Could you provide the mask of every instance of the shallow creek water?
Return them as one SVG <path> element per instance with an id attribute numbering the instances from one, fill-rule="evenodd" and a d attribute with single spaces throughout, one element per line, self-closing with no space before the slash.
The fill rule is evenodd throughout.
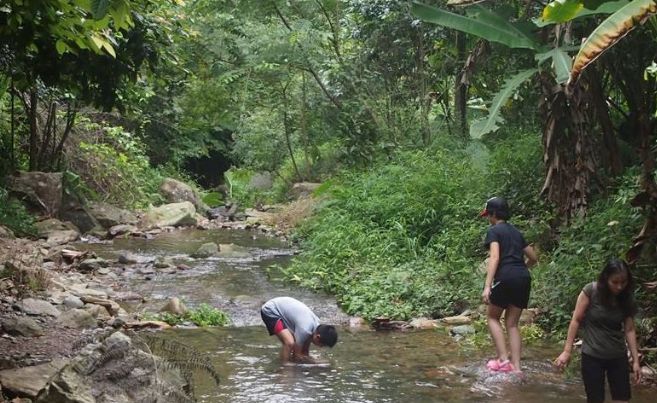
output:
<path id="1" fill-rule="evenodd" d="M 223 309 L 231 316 L 232 324 L 229 328 L 175 329 L 164 331 L 163 335 L 193 347 L 210 358 L 222 378 L 219 387 L 200 373 L 195 383 L 195 392 L 200 402 L 448 402 L 584 402 L 583 386 L 577 375 L 566 377 L 555 372 L 548 362 L 559 353 L 559 346 L 530 346 L 523 352 L 523 378 L 507 375 L 490 376 L 483 366 L 492 349 L 465 348 L 454 341 L 444 329 L 419 331 L 383 332 L 348 329 L 348 316 L 341 312 L 332 297 L 289 286 L 278 279 L 271 266 L 287 264 L 293 251 L 275 239 L 251 232 L 231 230 L 201 231 L 192 230 L 163 234 L 152 240 L 116 240 L 111 244 L 86 244 L 82 247 L 93 250 L 101 257 L 115 260 L 120 253 L 131 252 L 144 262 L 163 256 L 188 265 L 191 269 L 170 274 L 123 276 L 127 287 L 149 298 L 148 303 L 127 308 L 156 311 L 172 296 L 180 297 L 190 308 L 205 303 Z M 288 295 L 303 301 L 313 309 L 323 322 L 338 324 L 340 342 L 332 349 L 311 349 L 311 353 L 322 363 L 314 366 L 280 366 L 278 339 L 268 336 L 259 316 L 259 306 L 270 297 Z M 187 257 L 205 242 L 234 245 L 234 252 L 208 259 L 192 259 Z M 644 387 L 633 389 L 634 402 L 654 402 L 654 390 Z"/>

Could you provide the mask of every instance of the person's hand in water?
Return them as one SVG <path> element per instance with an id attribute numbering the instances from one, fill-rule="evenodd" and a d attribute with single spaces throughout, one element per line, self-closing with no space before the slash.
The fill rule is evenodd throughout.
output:
<path id="1" fill-rule="evenodd" d="M 569 363 L 571 354 L 567 351 L 563 351 L 554 361 L 553 363 L 559 370 L 563 370 L 568 364 Z"/>

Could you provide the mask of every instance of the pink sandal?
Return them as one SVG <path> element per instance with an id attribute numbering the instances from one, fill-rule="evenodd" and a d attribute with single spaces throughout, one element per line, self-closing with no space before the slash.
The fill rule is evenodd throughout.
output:
<path id="1" fill-rule="evenodd" d="M 508 360 L 491 359 L 487 362 L 486 366 L 489 370 L 499 372 L 514 372 L 515 369 L 512 363 Z"/>

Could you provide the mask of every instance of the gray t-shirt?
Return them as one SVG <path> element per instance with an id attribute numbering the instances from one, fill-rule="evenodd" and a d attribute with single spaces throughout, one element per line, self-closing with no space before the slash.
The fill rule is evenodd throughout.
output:
<path id="1" fill-rule="evenodd" d="M 602 359 L 612 359 L 626 356 L 626 350 L 624 330 L 624 324 L 625 316 L 619 306 L 606 307 L 601 303 L 596 283 L 589 283 L 582 290 L 590 299 L 589 305 L 587 310 L 582 328 L 582 352 L 591 356 Z"/>
<path id="2" fill-rule="evenodd" d="M 284 324 L 293 334 L 297 345 L 303 346 L 308 339 L 320 324 L 318 317 L 303 303 L 291 297 L 277 297 L 268 301 L 263 305 L 262 310 L 268 316 L 280 318 Z"/>

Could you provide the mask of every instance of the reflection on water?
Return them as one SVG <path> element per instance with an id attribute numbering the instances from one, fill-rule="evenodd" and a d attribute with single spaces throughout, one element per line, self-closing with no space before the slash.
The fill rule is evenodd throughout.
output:
<path id="1" fill-rule="evenodd" d="M 410 332 L 352 332 L 340 328 L 338 344 L 332 349 L 310 350 L 324 364 L 316 366 L 280 366 L 279 343 L 275 337 L 269 337 L 259 317 L 259 308 L 262 302 L 274 296 L 289 295 L 306 302 L 324 322 L 345 324 L 347 317 L 337 307 L 332 297 L 295 288 L 269 278 L 266 273 L 268 267 L 275 264 L 286 265 L 292 252 L 276 240 L 246 231 L 181 231 L 162 235 L 154 240 L 117 240 L 112 244 L 83 245 L 105 258 L 114 259 L 124 250 L 139 254 L 140 260 L 168 257 L 191 266 L 190 270 L 168 274 L 156 274 L 151 276 L 127 275 L 123 280 L 131 290 L 137 291 L 150 298 L 147 308 L 157 310 L 169 297 L 177 296 L 192 306 L 205 302 L 225 310 L 231 315 L 234 327 L 207 329 L 174 329 L 161 334 L 191 346 L 210 357 L 222 380 L 219 386 L 199 373 L 194 389 L 200 402 L 473 402 L 584 402 L 583 387 L 579 379 L 568 380 L 553 370 L 548 362 L 558 354 L 559 346 L 530 347 L 524 352 L 523 379 L 512 375 L 491 376 L 483 367 L 492 350 L 479 352 L 465 351 L 442 330 Z M 189 259 L 188 254 L 193 253 L 202 243 L 209 242 L 234 243 L 245 253 L 239 256 L 227 256 L 210 259 Z M 652 389 L 634 388 L 634 402 L 653 402 Z"/>
<path id="2" fill-rule="evenodd" d="M 328 364 L 321 366 L 281 366 L 278 357 L 279 347 L 277 338 L 269 337 L 264 326 L 222 329 L 172 330 L 164 334 L 208 354 L 221 376 L 222 382 L 219 387 L 199 374 L 196 389 L 200 401 L 205 402 L 423 402 L 580 402 L 585 400 L 581 383 L 577 380 L 566 381 L 561 374 L 555 373 L 547 361 L 556 355 L 556 347 L 531 347 L 525 354 L 523 379 L 507 374 L 492 377 L 484 368 L 486 355 L 459 352 L 458 345 L 446 334 L 440 331 L 396 332 L 349 332 L 341 328 L 339 343 L 332 349 L 311 350 L 312 354 Z M 634 389 L 635 402 L 652 402 L 648 388 Z"/>

